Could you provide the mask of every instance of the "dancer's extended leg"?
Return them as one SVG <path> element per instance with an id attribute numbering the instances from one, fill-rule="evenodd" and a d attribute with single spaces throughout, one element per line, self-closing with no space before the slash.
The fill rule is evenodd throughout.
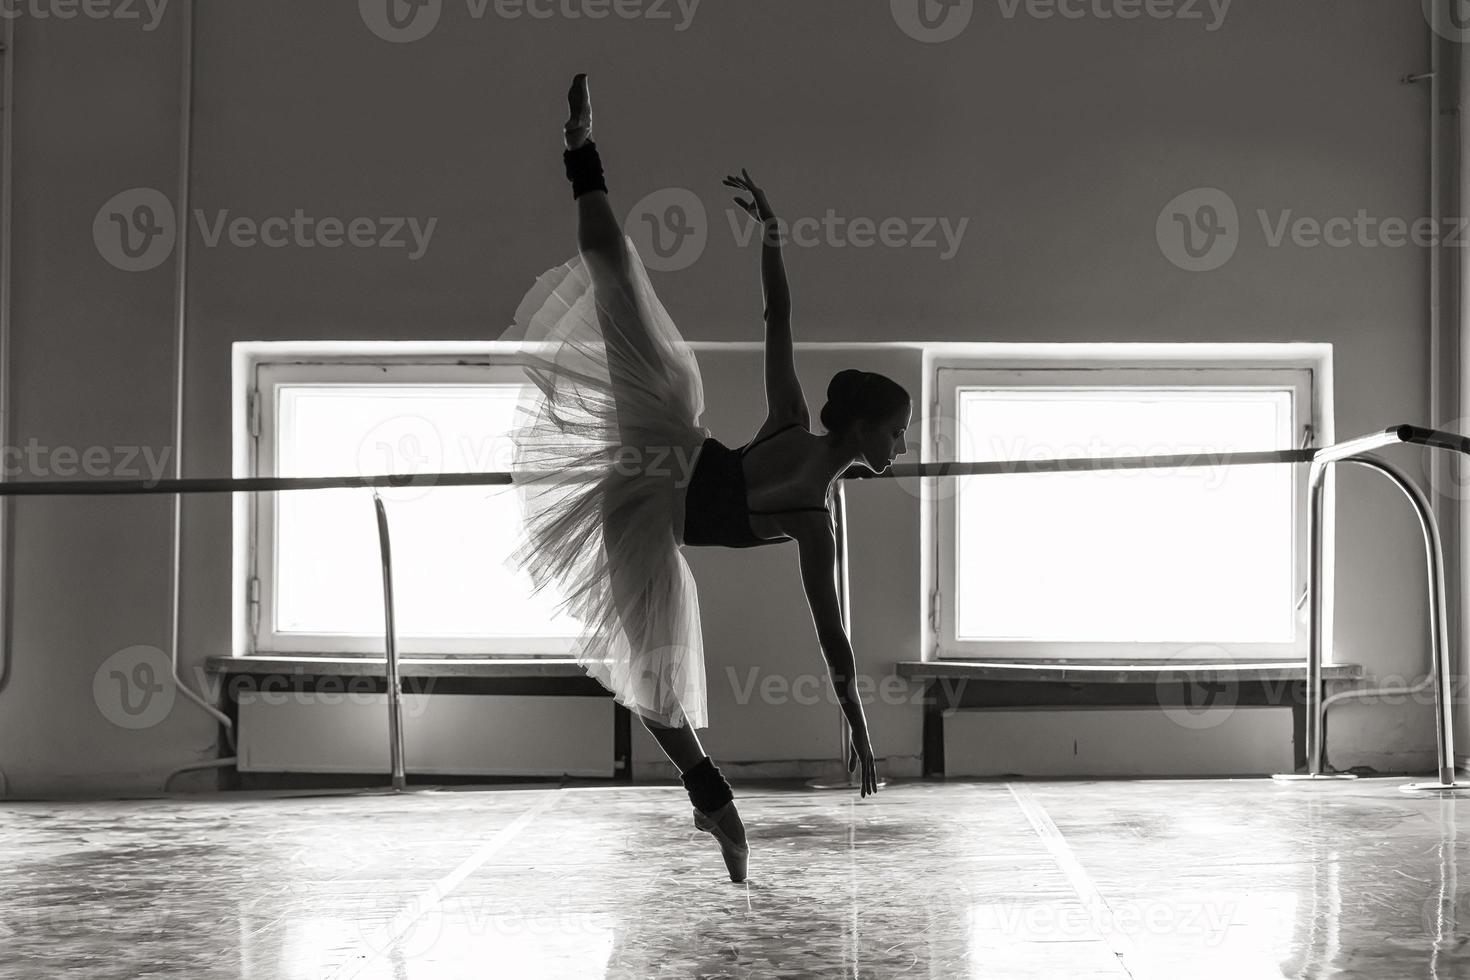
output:
<path id="1" fill-rule="evenodd" d="M 631 404 L 640 393 L 635 387 L 660 369 L 655 346 L 638 308 L 632 267 L 623 233 L 609 203 L 600 160 L 591 141 L 591 111 L 586 75 L 578 74 L 569 91 L 569 118 L 564 128 L 566 166 L 578 209 L 577 247 L 591 278 L 598 322 L 606 347 L 615 405 Z M 692 727 L 668 727 L 644 717 L 647 728 L 676 767 L 693 804 L 695 826 L 717 838 L 731 879 L 737 883 L 746 879 L 748 852 L 745 832 L 728 783 L 706 755 Z M 669 643 L 649 613 L 647 568 L 625 568 L 618 565 L 609 569 L 615 601 L 626 637 L 633 651 L 656 649 Z M 626 515 L 604 502 L 603 529 L 608 543 L 631 531 Z M 638 448 L 638 435 L 620 414 L 618 424 L 623 445 Z M 610 555 L 620 550 L 609 546 Z"/>
<path id="2" fill-rule="evenodd" d="M 578 74 L 568 94 L 569 117 L 564 129 L 568 176 L 572 180 L 578 215 L 577 243 L 592 282 L 599 325 L 607 348 L 609 370 L 615 390 L 658 369 L 657 353 L 638 310 L 631 264 L 622 230 L 611 207 L 596 146 L 590 139 L 592 126 L 590 98 L 585 74 Z"/>
<path id="3" fill-rule="evenodd" d="M 631 267 L 622 233 L 603 190 L 591 190 L 578 197 L 578 247 L 592 281 L 599 325 L 606 344 L 609 371 L 615 388 L 656 369 L 658 358 L 651 338 L 642 328 L 644 319 L 639 315 Z"/>

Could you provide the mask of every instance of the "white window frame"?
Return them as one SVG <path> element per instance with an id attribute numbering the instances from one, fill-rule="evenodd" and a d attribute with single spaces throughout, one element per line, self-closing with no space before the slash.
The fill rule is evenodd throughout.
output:
<path id="1" fill-rule="evenodd" d="M 409 358 L 344 356 L 339 358 L 283 361 L 260 360 L 250 365 L 242 412 L 248 436 L 248 476 L 276 477 L 276 437 L 280 388 L 285 385 L 362 385 L 374 383 L 404 385 L 528 384 L 524 371 L 509 358 L 428 356 Z M 235 606 L 243 617 L 235 633 L 246 638 L 246 656 L 375 657 L 385 656 L 384 632 L 366 634 L 310 633 L 278 634 L 273 627 L 276 609 L 275 570 L 276 510 L 280 492 L 246 494 L 244 528 L 237 514 L 236 547 L 247 547 L 244 602 Z M 563 658 L 573 655 L 575 638 L 553 636 L 519 637 L 419 637 L 399 633 L 397 640 L 399 656 L 434 659 L 502 657 L 527 658 Z M 378 538 L 371 502 L 372 491 L 365 488 L 362 534 Z M 392 501 L 385 496 L 385 501 L 391 529 Z"/>
<path id="2" fill-rule="evenodd" d="M 954 493 L 936 494 L 930 512 L 933 537 L 929 624 L 934 647 L 932 659 L 1069 662 L 1073 661 L 1166 662 L 1186 651 L 1227 651 L 1229 660 L 1306 661 L 1310 637 L 1305 624 L 1307 569 L 1307 502 L 1305 466 L 1292 465 L 1293 637 L 1285 643 L 1218 643 L 1197 639 L 1177 642 L 963 641 L 956 640 L 957 514 Z M 1143 387 L 1249 387 L 1291 391 L 1293 448 L 1313 445 L 1313 434 L 1320 431 L 1312 367 L 1271 363 L 1258 366 L 1206 364 L 1196 366 L 1169 364 L 1138 366 L 1056 364 L 1034 367 L 1001 367 L 984 364 L 956 362 L 933 366 L 929 458 L 951 458 L 956 448 L 948 442 L 949 428 L 932 422 L 957 419 L 960 389 L 1020 387 Z"/>

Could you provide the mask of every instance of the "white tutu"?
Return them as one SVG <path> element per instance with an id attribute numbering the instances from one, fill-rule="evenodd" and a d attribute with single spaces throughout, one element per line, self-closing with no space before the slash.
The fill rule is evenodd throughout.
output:
<path id="1" fill-rule="evenodd" d="M 537 592 L 554 581 L 565 600 L 557 608 L 579 619 L 585 630 L 574 646 L 576 660 L 622 704 L 646 718 L 670 727 L 707 728 L 706 678 L 696 583 L 681 552 L 684 494 L 699 449 L 709 433 L 698 421 L 705 405 L 697 359 L 656 296 L 634 246 L 625 235 L 629 280 L 620 287 L 594 287 L 582 256 L 543 274 L 522 300 L 512 325 L 499 339 L 526 342 L 526 351 L 516 356 L 530 382 L 516 409 L 511 468 L 525 532 L 505 564 L 528 571 Z M 651 356 L 631 352 L 626 343 L 607 344 L 603 324 L 625 336 L 651 339 Z"/>

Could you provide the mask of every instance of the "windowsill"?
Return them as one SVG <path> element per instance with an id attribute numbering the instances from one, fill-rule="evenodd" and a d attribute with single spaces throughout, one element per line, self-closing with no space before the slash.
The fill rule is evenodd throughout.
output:
<path id="1" fill-rule="evenodd" d="M 460 656 L 451 658 L 399 658 L 399 674 L 403 677 L 585 677 L 584 669 L 573 659 L 544 657 L 532 658 L 490 657 L 480 658 Z M 213 673 L 229 675 L 276 675 L 367 677 L 386 677 L 386 662 L 385 658 L 318 656 L 254 656 L 242 657 L 219 656 L 207 658 L 206 669 Z"/>
<path id="2" fill-rule="evenodd" d="M 1197 682 L 1306 681 L 1307 664 L 1295 661 L 1192 662 L 1170 661 L 1151 664 L 1108 662 L 1082 663 L 1061 663 L 961 660 L 901 661 L 896 664 L 896 674 L 911 679 L 960 678 L 991 681 L 1072 682 L 1132 684 L 1156 683 L 1162 679 L 1191 680 Z M 1350 681 L 1362 679 L 1365 670 L 1358 664 L 1323 665 L 1323 680 Z"/>
<path id="3" fill-rule="evenodd" d="M 996 681 L 1048 681 L 1106 683 L 1154 683 L 1163 678 L 1198 681 L 1304 681 L 1308 672 L 1304 663 L 1288 661 L 1236 662 L 1223 663 L 1170 661 L 1154 664 L 1096 662 L 1063 664 L 1036 662 L 944 660 L 940 661 L 903 661 L 896 663 L 896 674 L 909 679 L 956 678 Z M 408 677 L 582 677 L 585 671 L 575 660 L 566 658 L 457 657 L 453 658 L 399 658 L 400 676 Z M 208 657 L 205 668 L 214 674 L 239 675 L 387 676 L 384 658 L 311 656 Z M 1335 664 L 1322 667 L 1323 680 L 1350 681 L 1363 679 L 1365 669 L 1359 664 Z"/>

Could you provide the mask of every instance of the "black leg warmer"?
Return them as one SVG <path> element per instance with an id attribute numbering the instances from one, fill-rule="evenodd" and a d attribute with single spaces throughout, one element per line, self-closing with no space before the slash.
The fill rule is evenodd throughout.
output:
<path id="1" fill-rule="evenodd" d="M 574 199 L 591 190 L 607 191 L 603 170 L 595 142 L 590 140 L 574 150 L 567 150 L 563 153 L 567 179 L 572 182 Z"/>
<path id="2" fill-rule="evenodd" d="M 682 783 L 688 792 L 692 803 L 695 808 L 707 813 L 717 810 L 733 799 L 731 787 L 707 755 L 701 761 L 680 777 Z"/>

